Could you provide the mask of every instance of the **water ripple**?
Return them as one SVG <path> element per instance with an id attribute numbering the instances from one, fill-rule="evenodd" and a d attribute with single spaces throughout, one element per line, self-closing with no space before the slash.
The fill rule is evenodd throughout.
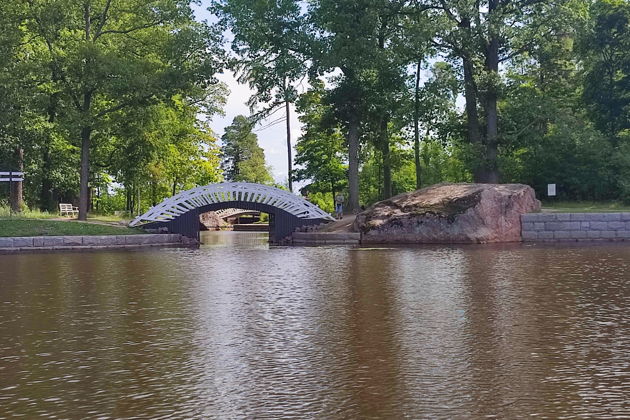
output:
<path id="1" fill-rule="evenodd" d="M 294 418 L 581 418 L 630 418 L 630 303 L 630 248 L 622 245 L 574 246 L 471 246 L 363 249 L 339 247 L 315 248 L 269 248 L 260 235 L 211 235 L 205 248 L 122 252 L 0 255 L 0 417 L 50 418 L 261 419 Z"/>

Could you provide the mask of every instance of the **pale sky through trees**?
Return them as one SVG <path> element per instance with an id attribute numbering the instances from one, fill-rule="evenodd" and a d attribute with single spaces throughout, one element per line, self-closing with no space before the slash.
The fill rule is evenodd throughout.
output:
<path id="1" fill-rule="evenodd" d="M 272 174 L 277 182 L 285 184 L 287 180 L 286 128 L 284 120 L 284 107 L 258 125 L 253 131 L 258 135 L 260 146 L 264 149 L 267 163 L 272 167 Z M 224 109 L 226 115 L 213 117 L 210 125 L 219 139 L 224 132 L 224 128 L 232 123 L 233 118 L 239 115 L 249 116 L 250 112 L 246 103 L 252 93 L 248 86 L 237 82 L 232 72 L 226 70 L 224 74 L 218 75 L 218 79 L 225 83 L 231 91 Z M 294 145 L 301 132 L 301 125 L 295 110 L 292 105 L 291 114 L 292 144 Z M 203 1 L 201 6 L 192 5 L 198 20 L 205 20 L 212 21 L 212 15 L 207 11 L 208 1 Z M 278 123 L 266 128 L 269 124 L 279 118 L 283 118 Z M 230 48 L 228 43 L 225 48 Z"/>

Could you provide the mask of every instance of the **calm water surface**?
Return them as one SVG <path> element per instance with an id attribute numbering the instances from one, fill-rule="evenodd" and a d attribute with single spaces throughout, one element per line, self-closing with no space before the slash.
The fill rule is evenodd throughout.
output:
<path id="1" fill-rule="evenodd" d="M 478 246 L 356 249 L 344 247 L 298 248 L 268 248 L 264 234 L 209 233 L 201 249 L 158 249 L 142 251 L 0 255 L 0 418 L 187 418 L 254 419 L 277 418 L 359 419 L 374 418 L 630 418 L 630 245 L 564 246 Z"/>

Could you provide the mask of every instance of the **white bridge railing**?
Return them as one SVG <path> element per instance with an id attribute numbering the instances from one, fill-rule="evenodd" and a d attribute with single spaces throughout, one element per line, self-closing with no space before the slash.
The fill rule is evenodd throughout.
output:
<path id="1" fill-rule="evenodd" d="M 260 203 L 283 210 L 301 219 L 316 219 L 335 220 L 332 216 L 313 204 L 300 197 L 289 192 L 272 187 L 250 183 L 231 182 L 233 183 L 221 183 L 204 186 L 181 192 L 165 200 L 131 222 L 129 226 L 136 226 L 144 223 L 169 221 L 193 209 L 213 204 L 231 202 L 243 202 Z"/>
<path id="2" fill-rule="evenodd" d="M 258 213 L 258 212 L 254 210 L 250 210 L 234 208 L 231 208 L 227 209 L 222 209 L 215 211 L 215 212 L 220 218 L 225 219 L 232 216 L 240 214 L 253 213 Z"/>

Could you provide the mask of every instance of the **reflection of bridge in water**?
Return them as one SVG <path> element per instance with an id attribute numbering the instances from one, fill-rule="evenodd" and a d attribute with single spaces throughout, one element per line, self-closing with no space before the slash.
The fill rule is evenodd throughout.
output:
<path id="1" fill-rule="evenodd" d="M 199 215 L 211 211 L 216 212 L 229 209 L 236 209 L 263 212 L 269 214 L 269 231 L 270 241 L 276 243 L 280 242 L 301 226 L 313 225 L 335 220 L 334 218 L 315 205 L 289 192 L 272 187 L 249 183 L 219 183 L 195 188 L 178 194 L 165 200 L 131 222 L 129 226 L 141 226 L 149 228 L 166 228 L 169 233 L 178 233 L 199 240 Z"/>

